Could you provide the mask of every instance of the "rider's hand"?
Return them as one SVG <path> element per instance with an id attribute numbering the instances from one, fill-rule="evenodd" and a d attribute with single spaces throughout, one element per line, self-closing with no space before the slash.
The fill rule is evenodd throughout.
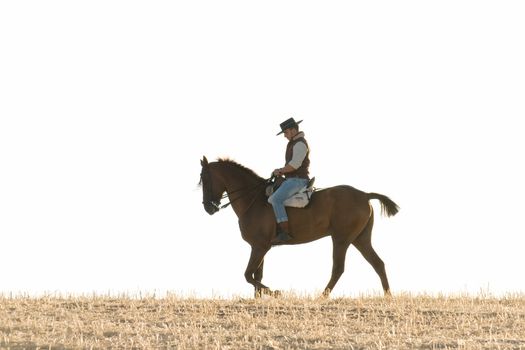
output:
<path id="1" fill-rule="evenodd" d="M 276 169 L 273 171 L 273 175 L 276 176 L 280 176 L 281 174 L 281 169 Z"/>

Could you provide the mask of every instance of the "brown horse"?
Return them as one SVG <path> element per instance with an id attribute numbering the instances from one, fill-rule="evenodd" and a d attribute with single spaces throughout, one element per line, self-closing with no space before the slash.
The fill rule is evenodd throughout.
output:
<path id="1" fill-rule="evenodd" d="M 331 277 L 322 295 L 328 296 L 344 271 L 346 251 L 352 243 L 379 275 L 385 295 L 390 295 L 389 285 L 385 270 L 384 264 L 372 247 L 371 238 L 373 223 L 373 209 L 368 201 L 372 199 L 379 199 L 382 211 L 387 216 L 393 216 L 400 210 L 392 200 L 383 195 L 375 193 L 366 193 L 346 185 L 339 185 L 314 192 L 310 202 L 305 208 L 287 208 L 290 232 L 293 238 L 285 244 L 298 244 L 310 242 L 326 236 L 331 236 L 333 244 L 333 265 Z M 254 286 L 256 298 L 262 293 L 273 295 L 272 291 L 262 283 L 264 257 L 271 247 L 271 241 L 276 233 L 276 224 L 272 206 L 266 201 L 265 188 L 268 180 L 262 178 L 249 169 L 231 160 L 223 159 L 210 163 L 203 157 L 200 183 L 202 187 L 204 209 L 211 215 L 221 209 L 220 202 L 226 192 L 232 207 L 239 219 L 239 224 L 242 238 L 251 245 L 251 254 L 245 273 L 246 281 Z"/>

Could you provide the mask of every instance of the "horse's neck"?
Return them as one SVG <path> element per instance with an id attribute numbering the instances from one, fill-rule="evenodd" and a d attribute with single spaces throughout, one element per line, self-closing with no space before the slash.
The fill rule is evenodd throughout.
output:
<path id="1" fill-rule="evenodd" d="M 224 184 L 232 207 L 238 217 L 241 218 L 250 209 L 260 196 L 257 192 L 262 191 L 262 184 L 259 178 L 252 175 L 252 174 L 245 172 L 241 169 L 232 169 L 236 171 L 231 171 L 224 175 Z"/>
<path id="2" fill-rule="evenodd" d="M 253 177 L 239 169 L 235 169 L 235 171 L 226 172 L 223 176 L 224 182 L 227 192 L 232 193 L 230 192 L 241 191 L 244 189 L 249 190 L 250 187 L 258 186 L 257 185 L 259 182 L 257 178 Z"/>

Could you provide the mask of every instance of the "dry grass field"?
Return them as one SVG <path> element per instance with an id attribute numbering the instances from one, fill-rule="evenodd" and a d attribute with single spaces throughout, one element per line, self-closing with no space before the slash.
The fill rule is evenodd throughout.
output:
<path id="1" fill-rule="evenodd" d="M 197 299 L 174 296 L 158 297 L 62 297 L 56 296 L 32 298 L 0 296 L 0 349 L 117 349 L 371 349 L 525 349 L 525 296 L 519 295 L 497 298 L 488 296 L 474 297 L 454 297 L 397 295 L 390 299 L 374 297 L 319 299 L 286 295 L 280 298 L 245 299 L 241 298 L 223 299 Z"/>

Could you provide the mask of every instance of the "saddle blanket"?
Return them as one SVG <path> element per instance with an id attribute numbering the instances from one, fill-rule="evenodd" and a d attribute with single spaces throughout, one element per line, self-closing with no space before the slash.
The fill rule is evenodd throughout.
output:
<path id="1" fill-rule="evenodd" d="M 310 199 L 313 192 L 313 188 L 307 188 L 305 187 L 291 197 L 284 201 L 284 205 L 287 207 L 303 208 L 308 205 Z"/>
<path id="2" fill-rule="evenodd" d="M 303 208 L 308 205 L 312 195 L 315 190 L 313 186 L 315 180 L 315 176 L 314 178 L 310 179 L 307 185 L 301 189 L 295 194 L 286 200 L 282 203 L 287 207 Z M 276 188 L 280 185 L 283 182 L 278 183 L 273 183 L 266 187 L 266 196 L 270 197 Z"/>

